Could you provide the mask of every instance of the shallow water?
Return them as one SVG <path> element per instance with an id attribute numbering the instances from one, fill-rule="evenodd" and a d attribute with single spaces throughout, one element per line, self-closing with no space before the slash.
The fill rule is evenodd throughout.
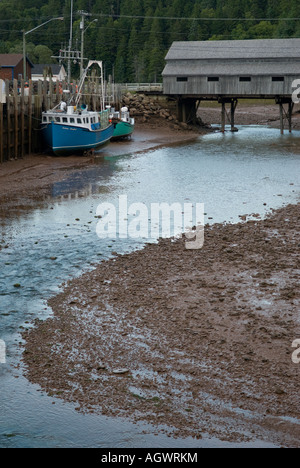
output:
<path id="1" fill-rule="evenodd" d="M 48 298 L 59 291 L 65 281 L 91 268 L 102 259 L 109 258 L 113 252 L 128 252 L 142 247 L 147 239 L 99 239 L 96 233 L 97 207 L 100 203 L 109 202 L 117 206 L 119 195 L 127 195 L 129 203 L 144 203 L 150 209 L 151 203 L 205 203 L 205 222 L 240 222 L 239 215 L 256 213 L 263 216 L 272 209 L 298 201 L 300 178 L 299 164 L 300 132 L 281 136 L 278 130 L 255 127 L 240 127 L 239 134 L 215 133 L 200 137 L 196 142 L 133 155 L 111 156 L 107 147 L 98 160 L 98 165 L 53 186 L 52 195 L 42 208 L 36 209 L 1 225 L 1 240 L 4 247 L 0 254 L 1 267 L 0 290 L 0 339 L 5 340 L 7 347 L 7 364 L 0 364 L 0 447 L 179 447 L 218 446 L 226 445 L 217 440 L 210 439 L 177 441 L 163 435 L 155 435 L 156 430 L 148 426 L 131 424 L 127 421 L 78 414 L 73 406 L 47 396 L 23 377 L 20 348 L 22 327 L 30 327 L 35 318 L 45 319 L 51 313 L 46 304 Z M 150 430 L 150 434 L 143 434 L 145 428 Z"/>

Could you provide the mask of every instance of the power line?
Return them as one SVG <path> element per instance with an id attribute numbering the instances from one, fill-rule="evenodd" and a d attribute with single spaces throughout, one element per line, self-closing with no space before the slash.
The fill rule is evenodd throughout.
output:
<path id="1" fill-rule="evenodd" d="M 223 21 L 238 21 L 245 22 L 268 21 L 272 22 L 291 21 L 300 21 L 300 18 L 290 18 L 292 17 L 284 18 L 253 18 L 237 17 L 233 18 L 223 17 L 185 17 L 163 16 L 153 16 L 131 15 L 125 15 L 109 14 L 99 13 L 101 14 L 92 13 L 92 16 L 98 18 L 110 18 L 141 19 L 145 20 L 147 19 L 156 20 L 154 19 L 169 21 L 195 21 L 193 22 L 206 21 L 214 22 Z M 1 19 L 0 23 L 7 23 L 30 22 L 41 21 L 46 20 L 53 17 L 46 16 L 48 17 L 30 18 L 18 18 Z M 69 20 L 71 15 L 66 15 L 64 20 Z"/>
<path id="2" fill-rule="evenodd" d="M 232 18 L 224 17 L 220 18 L 212 17 L 196 17 L 198 18 L 192 17 L 193 18 L 187 17 L 178 17 L 146 16 L 124 15 L 118 15 L 106 14 L 100 13 L 102 14 L 93 14 L 93 16 L 101 18 L 110 17 L 116 18 L 139 19 L 157 19 L 161 20 L 184 21 L 245 21 L 249 22 L 254 21 L 300 21 L 300 18 Z"/>

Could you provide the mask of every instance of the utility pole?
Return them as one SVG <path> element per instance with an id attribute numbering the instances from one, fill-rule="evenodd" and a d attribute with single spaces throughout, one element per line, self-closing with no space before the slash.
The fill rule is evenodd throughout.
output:
<path id="1" fill-rule="evenodd" d="M 26 32 L 27 31 L 23 30 L 23 78 L 25 82 L 27 79 L 27 69 L 26 52 Z"/>
<path id="2" fill-rule="evenodd" d="M 57 59 L 61 62 L 67 62 L 68 76 L 68 82 L 70 85 L 71 79 L 71 62 L 75 63 L 80 63 L 80 76 L 82 76 L 84 71 L 84 60 L 86 60 L 84 57 L 84 34 L 86 31 L 93 23 L 99 21 L 97 19 L 92 20 L 85 29 L 85 19 L 93 15 L 84 11 L 78 11 L 78 14 L 81 15 L 80 29 L 81 31 L 81 50 L 72 50 L 73 30 L 73 0 L 71 0 L 71 12 L 70 35 L 69 43 L 68 47 L 64 46 L 60 51 L 59 56 L 52 56 Z"/>
<path id="3" fill-rule="evenodd" d="M 78 50 L 72 50 L 73 34 L 73 0 L 71 0 L 71 10 L 70 31 L 70 35 L 68 47 L 66 45 L 60 49 L 59 56 L 55 56 L 51 57 L 54 58 L 58 59 L 60 63 L 62 62 L 66 62 L 67 64 L 67 68 L 68 84 L 72 83 L 71 82 L 71 61 L 75 64 L 79 62 L 82 63 L 83 61 L 83 57 L 81 54 L 83 53 Z"/>

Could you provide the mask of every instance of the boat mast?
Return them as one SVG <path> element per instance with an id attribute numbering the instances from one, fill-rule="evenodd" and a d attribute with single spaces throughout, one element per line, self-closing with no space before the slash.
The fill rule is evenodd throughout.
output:
<path id="1" fill-rule="evenodd" d="M 91 66 L 95 64 L 99 66 L 100 70 L 101 90 L 102 95 L 101 96 L 101 110 L 102 112 L 105 108 L 105 104 L 104 87 L 103 66 L 103 65 L 102 61 L 100 61 L 90 60 L 82 76 L 81 77 L 75 102 L 76 107 L 79 103 L 80 99 L 82 95 L 82 92 L 85 80 L 87 76 L 88 70 L 89 70 Z"/>

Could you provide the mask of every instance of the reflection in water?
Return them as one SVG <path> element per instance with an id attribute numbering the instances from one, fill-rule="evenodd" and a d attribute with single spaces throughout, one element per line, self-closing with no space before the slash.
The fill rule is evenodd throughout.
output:
<path id="1" fill-rule="evenodd" d="M 292 135 L 279 136 L 278 131 L 259 127 L 241 127 L 239 134 L 208 134 L 192 144 L 158 150 L 146 153 L 98 159 L 100 163 L 53 185 L 52 197 L 44 208 L 39 208 L 18 218 L 8 220 L 6 224 L 1 226 L 2 249 L 0 253 L 1 266 L 0 289 L 0 338 L 7 343 L 7 365 L 0 365 L 1 388 L 0 435 L 0 447 L 43 447 L 67 446 L 124 447 L 153 446 L 177 447 L 179 442 L 166 437 L 142 434 L 144 427 L 91 415 L 84 416 L 76 413 L 74 407 L 46 396 L 35 386 L 28 383 L 18 368 L 20 361 L 20 327 L 30 327 L 36 318 L 43 320 L 51 313 L 46 302 L 48 298 L 59 291 L 63 282 L 91 268 L 102 259 L 110 258 L 113 252 L 124 253 L 142 247 L 144 241 L 131 239 L 99 239 L 96 234 L 97 219 L 96 214 L 98 204 L 106 202 L 117 204 L 120 195 L 127 195 L 129 204 L 136 202 L 143 203 L 150 208 L 151 203 L 205 203 L 206 222 L 239 222 L 242 215 L 264 216 L 270 209 L 279 207 L 286 203 L 296 202 L 300 179 L 298 167 L 299 155 L 290 148 L 299 147 L 300 133 L 296 132 Z M 184 447 L 207 446 L 208 442 L 204 440 L 195 442 L 189 439 L 179 443 Z M 222 445 L 217 441 L 210 441 L 209 445 Z"/>
<path id="2" fill-rule="evenodd" d="M 103 180 L 105 186 L 109 178 L 113 176 L 114 172 L 118 170 L 116 162 L 112 159 L 109 160 L 101 158 L 94 158 L 97 164 L 75 173 L 61 181 L 53 184 L 51 192 L 52 198 L 57 198 L 63 196 L 72 196 L 76 194 L 79 196 L 89 196 L 96 192 L 99 193 L 99 185 Z"/>

